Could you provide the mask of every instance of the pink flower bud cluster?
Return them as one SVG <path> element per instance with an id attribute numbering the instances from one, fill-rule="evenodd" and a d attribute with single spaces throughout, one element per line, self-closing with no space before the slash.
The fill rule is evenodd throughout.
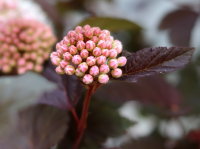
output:
<path id="1" fill-rule="evenodd" d="M 120 41 L 114 39 L 110 34 L 109 30 L 102 30 L 98 27 L 92 27 L 88 25 L 83 26 L 85 27 L 78 26 L 73 30 L 69 31 L 62 41 L 58 42 L 56 46 L 56 52 L 51 52 L 51 59 L 52 63 L 56 66 L 56 72 L 60 74 L 75 75 L 81 79 L 84 84 L 90 84 L 94 82 L 98 82 L 104 84 L 109 81 L 109 76 L 116 78 L 122 77 L 122 70 L 117 67 L 121 67 L 125 65 L 127 60 L 125 56 L 117 57 L 122 51 L 122 45 Z"/>
<path id="2" fill-rule="evenodd" d="M 41 72 L 43 69 L 43 65 L 44 61 L 48 59 L 51 51 L 51 49 L 56 40 L 55 36 L 53 35 L 52 31 L 48 26 L 37 21 L 32 19 L 26 19 L 20 18 L 22 19 L 13 19 L 9 20 L 2 25 L 0 27 L 0 72 L 5 73 L 23 74 L 24 73 L 30 70 L 32 71 Z"/>
<path id="3" fill-rule="evenodd" d="M 17 4 L 16 0 L 0 0 L 0 11 L 3 10 L 10 9 L 14 9 L 18 6 L 16 6 Z"/>

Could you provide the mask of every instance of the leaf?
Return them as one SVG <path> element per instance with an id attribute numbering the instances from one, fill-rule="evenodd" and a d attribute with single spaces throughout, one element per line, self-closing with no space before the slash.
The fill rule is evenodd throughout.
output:
<path id="1" fill-rule="evenodd" d="M 176 113 L 179 109 L 182 102 L 182 97 L 179 91 L 173 86 L 167 82 L 162 77 L 158 76 L 148 76 L 150 77 L 145 77 L 138 80 L 138 82 L 130 82 L 118 81 L 114 81 L 104 86 L 103 86 L 97 90 L 96 96 L 100 96 L 103 98 L 112 100 L 116 102 L 123 103 L 127 101 L 134 100 L 136 100 L 144 104 L 149 105 L 153 105 L 155 106 L 164 108 L 169 110 L 169 109 Z"/>
<path id="2" fill-rule="evenodd" d="M 15 117 L 17 112 L 28 106 L 33 105 L 37 103 L 39 98 L 43 92 L 53 90 L 55 87 L 55 85 L 42 77 L 41 76 L 34 73 L 27 73 L 27 74 L 19 76 L 11 77 L 1 77 L 0 80 L 0 97 L 1 95 L 0 102 L 0 110 L 1 108 L 0 117 L 0 126 L 1 124 L 0 131 L 0 135 L 3 134 L 4 136 L 8 129 L 5 129 L 11 126 L 15 121 Z"/>
<path id="3" fill-rule="evenodd" d="M 122 30 L 132 30 L 139 31 L 142 29 L 139 26 L 132 22 L 128 20 L 120 18 L 116 18 L 102 17 L 91 17 L 86 19 L 82 22 L 78 24 L 82 26 L 88 24 L 92 26 L 97 26 L 103 29 L 107 29 L 111 31 L 112 32 L 116 32 Z"/>
<path id="4" fill-rule="evenodd" d="M 67 110 L 70 109 L 74 102 L 78 102 L 79 99 L 82 94 L 82 86 L 80 82 L 77 77 L 73 76 L 69 76 L 65 75 L 62 76 L 57 74 L 54 69 L 52 65 L 50 65 L 44 70 L 43 75 L 45 77 L 49 80 L 57 84 L 57 88 L 54 90 L 50 92 L 47 92 L 43 94 L 39 101 L 40 101 L 39 103 L 47 104 L 50 105 L 55 106 L 59 108 Z"/>
<path id="5" fill-rule="evenodd" d="M 183 8 L 174 11 L 166 15 L 162 20 L 159 26 L 160 30 L 168 30 L 169 32 L 170 39 L 173 44 L 177 46 L 188 46 L 190 45 L 190 41 L 193 28 L 197 19 L 198 19 L 199 14 L 196 12 L 190 9 L 187 9 Z"/>
<path id="6" fill-rule="evenodd" d="M 19 113 L 18 118 L 16 122 L 16 126 L 10 127 L 10 132 L 8 136 L 4 136 L 4 137 L 0 139 L 0 146 L 4 149 L 9 149 L 13 148 L 20 149 L 48 149 L 54 145 L 58 143 L 58 142 L 64 135 L 66 131 L 67 127 L 67 116 L 65 111 L 63 111 L 56 109 L 56 108 L 44 105 L 37 105 L 25 109 Z"/>
<path id="7" fill-rule="evenodd" d="M 123 75 L 121 79 L 124 80 L 136 81 L 138 78 L 156 74 L 163 73 L 171 72 L 184 67 L 190 60 L 192 56 L 194 50 L 193 48 L 175 47 L 165 48 L 167 47 L 157 47 L 153 48 L 146 48 L 138 51 L 127 57 L 127 63 L 123 69 Z"/>
<path id="8" fill-rule="evenodd" d="M 45 69 L 42 74 L 44 77 L 50 81 L 55 83 L 56 87 L 54 90 L 47 92 L 43 93 L 41 97 L 39 99 L 39 103 L 44 104 L 45 104 L 57 107 L 64 110 L 68 110 L 70 107 L 70 101 L 68 95 L 68 93 L 65 88 L 63 84 L 63 82 L 61 76 L 56 73 L 52 66 L 53 65 L 48 65 Z"/>

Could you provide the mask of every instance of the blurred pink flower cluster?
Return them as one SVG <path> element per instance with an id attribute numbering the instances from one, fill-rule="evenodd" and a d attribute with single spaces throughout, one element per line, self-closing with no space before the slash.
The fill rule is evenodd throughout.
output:
<path id="1" fill-rule="evenodd" d="M 18 6 L 17 5 L 16 0 L 0 0 L 0 10 L 14 9 Z"/>
<path id="2" fill-rule="evenodd" d="M 41 72 L 43 69 L 43 65 L 44 61 L 48 59 L 51 49 L 56 40 L 56 39 L 50 28 L 46 25 L 42 23 L 32 19 L 27 19 L 22 18 L 18 19 L 11 19 L 7 21 L 2 25 L 0 27 L 0 72 L 5 73 L 23 74 L 24 73 L 30 70 L 32 71 Z"/>
<path id="3" fill-rule="evenodd" d="M 88 25 L 83 26 L 85 27 L 78 26 L 73 30 L 69 31 L 62 41 L 58 42 L 56 46 L 56 52 L 51 52 L 51 60 L 53 64 L 57 66 L 55 71 L 60 74 L 75 75 L 81 79 L 84 84 L 90 84 L 94 82 L 98 82 L 104 84 L 108 82 L 110 76 L 115 77 L 113 78 L 118 78 L 122 76 L 122 71 L 119 67 L 124 66 L 127 60 L 124 56 L 118 57 L 118 56 L 122 51 L 122 45 L 120 41 L 113 38 L 108 30 L 102 30 L 98 27 L 92 27 Z"/>

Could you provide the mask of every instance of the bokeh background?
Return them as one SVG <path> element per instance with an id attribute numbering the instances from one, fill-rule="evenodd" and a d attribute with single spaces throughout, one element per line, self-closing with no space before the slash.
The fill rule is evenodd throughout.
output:
<path id="1" fill-rule="evenodd" d="M 80 149 L 189 149 L 198 149 L 200 146 L 200 37 L 200 0 L 0 0 L 0 23 L 6 20 L 22 16 L 29 18 L 33 18 L 51 26 L 58 40 L 61 40 L 66 33 L 78 25 L 88 24 L 110 30 L 114 37 L 122 41 L 125 50 L 132 52 L 139 50 L 146 47 L 155 47 L 164 46 L 169 47 L 174 46 L 195 47 L 195 52 L 190 64 L 184 69 L 162 76 L 154 76 L 142 79 L 136 82 L 130 82 L 112 81 L 106 85 L 98 89 L 96 94 L 94 95 L 90 111 L 87 131 Z M 69 138 L 73 136 L 73 120 L 68 113 L 66 117 L 66 108 L 69 103 L 62 98 L 65 98 L 63 91 L 65 87 L 69 96 L 81 102 L 82 97 L 84 90 L 77 82 L 76 78 L 64 78 L 63 82 L 49 67 L 49 63 L 46 62 L 44 71 L 40 74 L 29 72 L 27 74 L 16 76 L 0 75 L 0 149 L 9 149 L 17 146 L 23 149 L 28 149 L 31 141 L 32 149 L 44 149 L 48 148 L 57 149 L 67 148 L 70 143 Z M 5 8 L 4 2 L 8 2 L 11 7 Z"/>

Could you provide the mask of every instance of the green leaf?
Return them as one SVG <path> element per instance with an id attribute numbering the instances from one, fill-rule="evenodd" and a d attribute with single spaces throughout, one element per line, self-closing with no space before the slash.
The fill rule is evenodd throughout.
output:
<path id="1" fill-rule="evenodd" d="M 84 21 L 79 24 L 80 25 L 82 26 L 88 24 L 92 26 L 97 26 L 103 29 L 107 29 L 111 31 L 111 32 L 115 32 L 123 30 L 135 30 L 140 31 L 141 29 L 138 25 L 128 20 L 120 18 L 116 18 L 102 17 L 91 17 L 84 20 Z"/>

